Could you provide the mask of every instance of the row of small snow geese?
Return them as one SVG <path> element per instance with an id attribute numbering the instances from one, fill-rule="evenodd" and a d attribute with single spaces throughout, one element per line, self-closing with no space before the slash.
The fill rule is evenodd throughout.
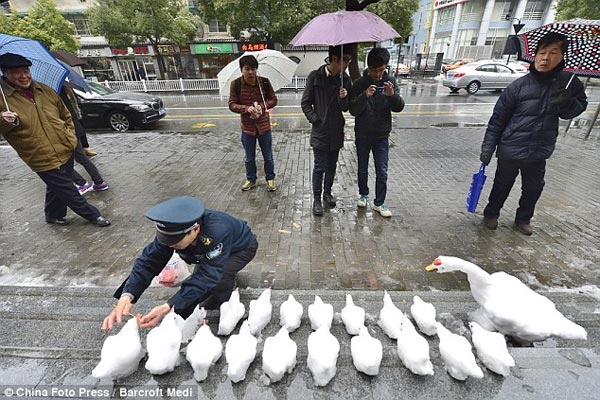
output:
<path id="1" fill-rule="evenodd" d="M 500 333 L 484 329 L 475 320 L 469 323 L 478 357 L 486 368 L 506 377 L 515 363 L 507 348 L 502 328 L 506 329 L 518 339 L 529 340 L 533 337 L 542 340 L 553 335 L 570 339 L 585 339 L 585 330 L 567 319 L 558 312 L 551 301 L 528 288 L 516 278 L 504 273 L 488 274 L 476 265 L 457 258 L 440 256 L 426 269 L 441 272 L 461 271 L 467 273 L 474 298 L 480 305 L 480 315 Z M 148 356 L 145 367 L 150 373 L 158 375 L 173 371 L 180 363 L 180 345 L 191 340 L 186 350 L 186 358 L 193 368 L 195 379 L 200 382 L 207 378 L 209 367 L 222 357 L 223 345 L 203 320 L 206 316 L 204 309 L 197 308 L 193 314 L 185 320 L 173 312 L 167 314 L 159 326 L 149 332 L 146 340 Z M 439 351 L 447 372 L 455 379 L 482 378 L 484 373 L 477 363 L 470 342 L 463 336 L 452 333 L 436 320 L 436 311 L 433 305 L 414 295 L 410 312 L 420 331 L 427 336 L 437 335 L 439 339 Z M 247 370 L 256 357 L 258 340 L 262 330 L 272 319 L 271 289 L 265 289 L 257 299 L 250 301 L 248 319 L 243 321 L 239 333 L 229 336 L 225 346 L 225 357 L 228 365 L 227 374 L 232 382 L 239 382 L 245 379 Z M 404 366 L 417 375 L 434 375 L 433 366 L 430 360 L 429 343 L 417 330 L 409 318 L 394 305 L 388 293 L 384 292 L 383 304 L 377 323 L 388 337 L 397 341 L 397 353 Z M 319 296 L 315 296 L 315 301 L 308 306 L 308 314 L 313 332 L 309 335 L 307 364 L 317 386 L 326 386 L 337 372 L 336 365 L 340 349 L 339 341 L 330 331 L 334 314 L 333 306 L 323 302 Z M 280 306 L 280 331 L 265 340 L 262 356 L 263 370 L 272 383 L 281 380 L 285 373 L 290 373 L 296 365 L 297 344 L 288 335 L 301 325 L 303 306 L 291 294 Z M 145 353 L 141 343 L 137 319 L 130 319 L 119 333 L 106 339 L 101 352 L 101 360 L 91 374 L 97 378 L 122 378 L 135 372 Z M 341 317 L 347 332 L 351 336 L 351 353 L 355 369 L 369 375 L 378 375 L 383 350 L 381 342 L 370 335 L 365 323 L 365 310 L 355 305 L 348 293 Z M 537 326 L 524 326 L 518 319 L 529 305 L 510 301 L 508 305 L 519 306 L 510 317 L 505 304 L 500 319 L 492 307 L 505 301 L 511 296 L 534 302 L 538 313 L 545 313 L 555 319 L 552 323 L 566 325 L 571 331 L 545 330 L 546 337 L 535 336 Z M 245 306 L 240 300 L 239 290 L 234 290 L 229 301 L 221 305 L 217 335 L 230 335 L 245 314 Z M 510 292 L 499 291 L 495 284 L 504 285 L 503 289 Z M 547 329 L 548 321 L 537 321 Z"/>

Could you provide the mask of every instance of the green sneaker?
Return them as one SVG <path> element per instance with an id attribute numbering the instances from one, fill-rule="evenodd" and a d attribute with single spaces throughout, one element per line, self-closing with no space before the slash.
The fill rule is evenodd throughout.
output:
<path id="1" fill-rule="evenodd" d="M 276 190 L 277 188 L 275 184 L 274 180 L 267 180 L 267 190 L 270 192 L 272 192 Z"/>
<path id="2" fill-rule="evenodd" d="M 256 187 L 256 182 L 251 182 L 253 181 L 246 180 L 241 189 L 243 191 L 248 191 Z"/>

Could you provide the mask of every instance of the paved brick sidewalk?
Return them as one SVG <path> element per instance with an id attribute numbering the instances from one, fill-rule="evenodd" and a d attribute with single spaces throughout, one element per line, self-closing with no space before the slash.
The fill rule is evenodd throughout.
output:
<path id="1" fill-rule="evenodd" d="M 98 229 L 70 212 L 71 227 L 63 228 L 45 224 L 43 216 L 44 185 L 8 147 L 0 147 L 0 285 L 75 285 L 116 286 L 127 274 L 136 256 L 153 235 L 153 225 L 142 216 L 148 207 L 176 195 L 192 195 L 203 199 L 209 208 L 221 210 L 246 219 L 259 238 L 260 248 L 256 258 L 241 274 L 242 286 L 265 287 L 273 282 L 276 289 L 318 289 L 463 290 L 467 288 L 465 276 L 427 274 L 422 268 L 440 253 L 467 258 L 491 271 L 502 270 L 515 274 L 535 288 L 546 286 L 576 287 L 600 284 L 600 224 L 597 213 L 600 204 L 599 143 L 595 138 L 585 141 L 572 136 L 560 138 L 555 155 L 548 162 L 546 187 L 537 210 L 534 235 L 526 238 L 511 228 L 519 190 L 513 190 L 496 232 L 486 230 L 481 224 L 481 205 L 476 215 L 468 214 L 463 206 L 471 175 L 478 167 L 479 147 L 484 128 L 397 129 L 392 132 L 387 203 L 395 215 L 387 221 L 372 211 L 372 204 L 365 210 L 356 210 L 356 156 L 350 128 L 341 156 L 334 191 L 339 198 L 338 206 L 319 219 L 311 214 L 310 172 L 312 159 L 307 129 L 273 133 L 278 190 L 269 194 L 262 179 L 252 192 L 239 191 L 244 178 L 243 153 L 237 132 L 218 132 L 208 129 L 193 135 L 153 132 L 90 135 L 90 141 L 99 154 L 94 160 L 112 187 L 108 191 L 85 195 L 114 223 L 110 228 Z M 496 162 L 492 162 L 482 200 L 487 199 Z M 374 170 L 370 169 L 370 188 L 374 190 Z"/>

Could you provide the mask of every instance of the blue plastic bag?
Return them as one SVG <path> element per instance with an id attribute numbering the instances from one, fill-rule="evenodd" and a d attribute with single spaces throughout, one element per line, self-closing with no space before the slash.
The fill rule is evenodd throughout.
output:
<path id="1" fill-rule="evenodd" d="M 482 163 L 477 174 L 473 174 L 472 182 L 467 196 L 466 203 L 466 207 L 468 212 L 474 213 L 477 207 L 478 201 L 485 182 L 487 178 L 485 174 L 485 164 Z"/>

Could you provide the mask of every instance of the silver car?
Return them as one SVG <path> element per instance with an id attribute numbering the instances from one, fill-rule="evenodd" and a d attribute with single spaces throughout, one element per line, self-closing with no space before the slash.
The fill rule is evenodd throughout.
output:
<path id="1" fill-rule="evenodd" d="M 481 90 L 499 90 L 504 89 L 513 81 L 527 73 L 526 69 L 522 67 L 517 67 L 514 65 L 506 65 L 498 62 L 480 61 L 467 64 L 453 70 L 448 71 L 443 80 L 443 86 L 448 87 L 452 93 L 458 93 L 459 89 L 464 89 L 470 94 L 474 94 Z"/>

